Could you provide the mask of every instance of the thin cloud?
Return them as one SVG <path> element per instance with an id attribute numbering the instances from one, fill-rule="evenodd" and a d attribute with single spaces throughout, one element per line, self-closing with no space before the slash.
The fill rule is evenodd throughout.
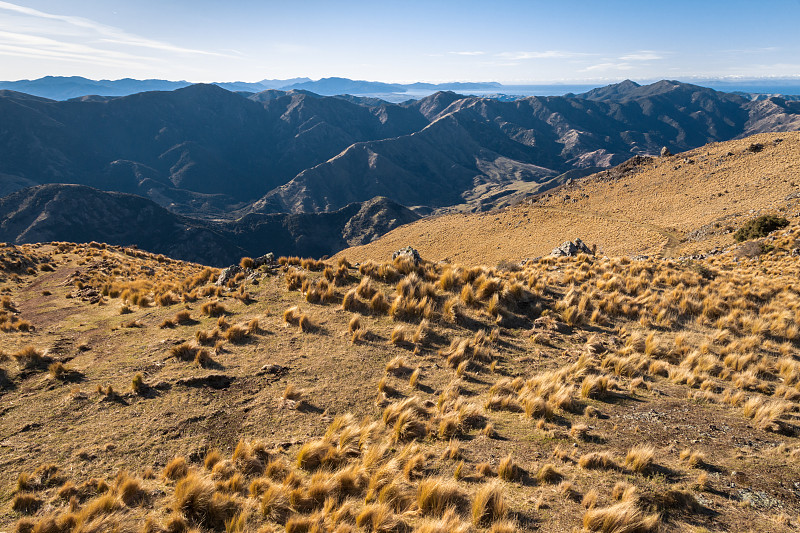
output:
<path id="1" fill-rule="evenodd" d="M 739 49 L 728 49 L 720 51 L 723 53 L 752 54 L 768 52 L 774 52 L 782 50 L 780 47 L 762 47 Z"/>
<path id="2" fill-rule="evenodd" d="M 623 71 L 627 70 L 631 70 L 635 67 L 631 64 L 626 62 L 606 62 L 588 66 L 580 71 L 591 71 L 614 70 L 618 70 Z"/>
<path id="3" fill-rule="evenodd" d="M 509 52 L 498 53 L 496 56 L 511 60 L 544 59 L 557 59 L 583 57 L 593 55 L 585 53 L 555 50 L 550 50 L 546 51 L 531 51 Z"/>
<path id="4" fill-rule="evenodd" d="M 478 56 L 483 55 L 486 53 L 482 51 L 455 51 L 453 52 L 449 52 L 449 53 L 454 55 L 471 56 Z"/>
<path id="5" fill-rule="evenodd" d="M 655 52 L 651 51 L 638 51 L 640 52 L 632 53 L 618 58 L 623 61 L 647 61 L 658 60 L 663 59 L 663 56 Z"/>
<path id="6" fill-rule="evenodd" d="M 49 13 L 3 1 L 0 1 L 0 10 L 11 13 L 41 20 L 47 20 L 62 23 L 90 34 L 89 36 L 105 43 L 151 49 L 183 54 L 190 54 L 225 57 L 225 54 L 182 47 L 128 33 L 120 29 L 105 25 L 85 18 L 65 15 L 60 15 Z M 46 28 L 36 33 L 49 32 Z M 55 30 L 55 34 L 61 33 Z"/>
<path id="7" fill-rule="evenodd" d="M 156 58 L 144 57 L 123 52 L 104 49 L 82 44 L 63 41 L 41 36 L 18 33 L 14 32 L 0 31 L 0 54 L 19 57 L 25 57 L 43 59 L 55 59 L 120 67 L 141 66 L 143 61 L 160 61 Z"/>

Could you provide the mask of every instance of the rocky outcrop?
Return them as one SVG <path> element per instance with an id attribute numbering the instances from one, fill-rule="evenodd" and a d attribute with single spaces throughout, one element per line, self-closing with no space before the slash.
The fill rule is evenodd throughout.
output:
<path id="1" fill-rule="evenodd" d="M 392 254 L 392 259 L 393 261 L 398 259 L 403 260 L 408 260 L 414 263 L 414 265 L 418 265 L 422 260 L 417 250 L 409 246 L 408 246 L 396 251 Z"/>
<path id="2" fill-rule="evenodd" d="M 595 254 L 582 240 L 578 238 L 574 242 L 568 241 L 557 247 L 551 252 L 551 256 L 564 257 L 573 257 L 579 254 L 584 253 L 591 255 Z"/>
<path id="3" fill-rule="evenodd" d="M 240 265 L 232 265 L 223 269 L 220 274 L 216 282 L 216 286 L 223 286 L 231 279 L 241 272 L 243 272 L 249 276 L 253 274 L 255 270 L 265 265 L 275 265 L 275 255 L 270 251 L 269 253 L 254 259 L 251 267 L 243 267 Z"/>

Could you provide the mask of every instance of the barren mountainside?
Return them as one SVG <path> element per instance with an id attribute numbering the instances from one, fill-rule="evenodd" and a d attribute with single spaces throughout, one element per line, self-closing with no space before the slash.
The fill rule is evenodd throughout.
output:
<path id="1" fill-rule="evenodd" d="M 146 199 L 132 194 L 104 192 L 84 186 L 55 184 L 24 189 L 0 199 L 0 240 L 15 243 L 28 243 L 48 241 L 99 242 L 127 246 L 135 245 L 142 249 L 176 258 L 217 266 L 223 266 L 236 262 L 244 255 L 259 256 L 269 252 L 280 254 L 296 253 L 311 256 L 329 255 L 345 247 L 367 243 L 385 232 L 418 219 L 413 212 L 385 198 L 376 198 L 360 204 L 352 204 L 331 213 L 249 215 L 235 221 L 210 221 L 194 219 L 173 213 Z"/>
<path id="2" fill-rule="evenodd" d="M 739 140 L 712 144 L 668 157 L 636 158 L 616 167 L 569 183 L 538 196 L 518 196 L 518 204 L 498 211 L 470 214 L 462 213 L 426 218 L 395 230 L 367 245 L 345 250 L 339 254 L 361 261 L 369 259 L 377 260 L 404 246 L 414 246 L 426 258 L 470 263 L 478 261 L 495 264 L 501 261 L 519 261 L 548 254 L 554 247 L 568 240 L 579 238 L 590 244 L 596 244 L 601 252 L 616 255 L 651 255 L 675 257 L 705 252 L 733 244 L 733 230 L 749 219 L 762 214 L 776 213 L 794 220 L 800 216 L 800 133 L 789 132 L 758 135 Z"/>
<path id="3" fill-rule="evenodd" d="M 569 172 L 585 173 L 617 164 L 637 154 L 657 154 L 663 145 L 676 152 L 755 133 L 798 129 L 799 103 L 775 98 L 754 102 L 739 96 L 679 82 L 664 81 L 646 86 L 624 83 L 577 96 L 533 97 L 507 102 L 440 92 L 420 100 L 397 104 L 366 98 L 325 97 L 300 90 L 287 92 L 271 90 L 256 94 L 230 92 L 214 85 L 196 85 L 169 92 L 150 92 L 115 98 L 91 98 L 61 102 L 5 91 L 0 96 L 0 113 L 4 126 L 0 133 L 2 191 L 44 183 L 77 183 L 109 191 L 136 193 L 178 214 L 219 218 L 254 213 L 333 211 L 381 194 L 402 205 L 419 207 L 422 212 L 451 209 L 481 210 L 492 207 L 494 200 L 515 191 L 549 187 L 553 177 Z"/>

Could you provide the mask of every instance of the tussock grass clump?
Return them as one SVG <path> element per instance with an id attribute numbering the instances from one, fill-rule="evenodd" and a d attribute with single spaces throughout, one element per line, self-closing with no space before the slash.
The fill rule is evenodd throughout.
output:
<path id="1" fill-rule="evenodd" d="M 114 493 L 118 495 L 121 501 L 128 507 L 132 507 L 144 504 L 147 500 L 149 496 L 148 492 L 143 487 L 141 481 L 124 471 L 120 471 L 115 480 Z"/>
<path id="2" fill-rule="evenodd" d="M 387 533 L 395 531 L 401 532 L 407 530 L 407 526 L 400 516 L 395 515 L 390 506 L 382 503 L 366 504 L 356 518 L 356 525 L 360 528 L 374 532 Z"/>
<path id="3" fill-rule="evenodd" d="M 423 514 L 428 515 L 442 516 L 447 509 L 452 507 L 459 508 L 463 507 L 466 501 L 466 496 L 455 481 L 445 479 L 436 477 L 422 479 L 419 483 L 417 489 L 416 503 Z"/>
<path id="4" fill-rule="evenodd" d="M 391 333 L 389 343 L 396 345 L 401 345 L 406 343 L 406 337 L 409 335 L 405 327 L 400 325 L 396 325 L 393 329 Z"/>
<path id="5" fill-rule="evenodd" d="M 171 356 L 183 361 L 190 361 L 194 360 L 200 348 L 186 343 L 181 343 L 181 344 L 174 346 L 170 349 L 170 354 Z"/>
<path id="6" fill-rule="evenodd" d="M 413 389 L 417 388 L 419 384 L 419 379 L 421 374 L 421 370 L 418 366 L 411 374 L 409 378 L 409 386 Z"/>
<path id="7" fill-rule="evenodd" d="M 217 341 L 220 337 L 222 332 L 217 328 L 211 330 L 198 330 L 195 335 L 198 343 L 202 345 L 210 345 Z"/>
<path id="8" fill-rule="evenodd" d="M 496 523 L 505 519 L 508 513 L 508 509 L 503 496 L 503 487 L 497 482 L 494 482 L 482 485 L 476 493 L 472 503 L 471 512 L 472 523 L 477 527 L 488 527 Z"/>
<path id="9" fill-rule="evenodd" d="M 398 376 L 402 376 L 407 374 L 411 372 L 411 368 L 407 360 L 402 356 L 396 356 L 388 362 L 385 368 L 385 372 Z"/>
<path id="10" fill-rule="evenodd" d="M 372 297 L 369 302 L 369 307 L 372 312 L 376 314 L 385 314 L 390 310 L 390 305 L 383 292 L 377 291 Z"/>
<path id="11" fill-rule="evenodd" d="M 132 380 L 131 388 L 134 393 L 141 395 L 147 390 L 147 386 L 144 381 L 143 375 L 141 373 L 137 373 Z"/>
<path id="12" fill-rule="evenodd" d="M 646 495 L 640 498 L 640 505 L 647 507 L 656 509 L 663 512 L 674 511 L 693 513 L 700 511 L 702 507 L 693 494 L 687 490 L 675 489 L 674 488 L 665 491 Z"/>
<path id="13" fill-rule="evenodd" d="M 287 490 L 285 486 L 270 484 L 262 493 L 260 501 L 260 509 L 263 517 L 278 523 L 285 523 L 291 512 Z"/>
<path id="14" fill-rule="evenodd" d="M 512 456 L 509 455 L 503 458 L 498 466 L 498 477 L 506 481 L 518 481 L 524 476 L 524 470 L 515 463 Z"/>
<path id="15" fill-rule="evenodd" d="M 11 354 L 11 356 L 21 368 L 28 369 L 36 369 L 46 367 L 51 360 L 44 351 L 42 351 L 31 345 L 27 345 L 19 351 Z"/>
<path id="16" fill-rule="evenodd" d="M 55 362 L 48 365 L 48 370 L 51 376 L 55 379 L 60 380 L 64 380 L 68 378 L 71 372 L 71 370 L 61 362 Z"/>
<path id="17" fill-rule="evenodd" d="M 11 505 L 12 510 L 24 514 L 33 514 L 40 508 L 43 503 L 41 499 L 34 494 L 30 493 L 17 493 L 12 500 Z"/>
<path id="18" fill-rule="evenodd" d="M 168 480 L 175 481 L 184 478 L 189 474 L 189 467 L 185 458 L 181 456 L 176 456 L 166 465 L 162 473 L 163 477 Z"/>
<path id="19" fill-rule="evenodd" d="M 283 312 L 283 321 L 289 324 L 296 324 L 300 317 L 301 313 L 299 307 L 295 306 L 290 308 Z"/>
<path id="20" fill-rule="evenodd" d="M 215 301 L 204 302 L 201 306 L 200 310 L 202 314 L 212 317 L 218 317 L 228 313 L 227 308 L 221 303 L 215 300 Z"/>
<path id="21" fill-rule="evenodd" d="M 233 344 L 239 344 L 243 343 L 248 340 L 250 336 L 248 326 L 234 325 L 227 329 L 223 335 L 224 339 Z"/>
<path id="22" fill-rule="evenodd" d="M 194 364 L 203 368 L 208 368 L 214 365 L 214 362 L 208 350 L 203 348 L 198 349 L 193 360 Z M 219 353 L 219 347 L 217 347 L 217 353 Z"/>
<path id="23" fill-rule="evenodd" d="M 536 474 L 537 481 L 541 484 L 555 484 L 560 482 L 564 476 L 554 465 L 548 463 L 541 467 Z"/>
<path id="24" fill-rule="evenodd" d="M 644 473 L 648 471 L 652 468 L 655 454 L 655 447 L 647 444 L 640 444 L 632 447 L 628 452 L 625 459 L 625 466 L 638 473 Z"/>
<path id="25" fill-rule="evenodd" d="M 299 307 L 295 306 L 284 311 L 283 316 L 284 322 L 289 325 L 297 325 L 304 332 L 311 332 L 315 327 L 309 316 L 302 312 Z"/>
<path id="26" fill-rule="evenodd" d="M 694 451 L 690 449 L 685 449 L 681 451 L 679 456 L 681 461 L 686 462 L 690 466 L 694 468 L 702 468 L 706 464 L 706 460 L 705 456 L 702 452 L 698 451 Z"/>
<path id="27" fill-rule="evenodd" d="M 645 515 L 640 511 L 635 502 L 628 501 L 619 503 L 609 507 L 589 509 L 584 515 L 583 522 L 584 528 L 590 531 L 597 531 L 603 533 L 617 533 L 621 532 L 640 533 L 647 533 L 658 530 L 659 522 L 659 514 Z"/>
<path id="28" fill-rule="evenodd" d="M 363 328 L 363 326 L 360 318 L 357 314 L 350 319 L 348 323 L 348 333 L 352 335 L 355 331 Z"/>
<path id="29" fill-rule="evenodd" d="M 606 376 L 587 376 L 583 381 L 581 385 L 581 398 L 590 398 L 597 399 L 602 398 L 607 394 L 609 387 L 609 378 Z"/>
<path id="30" fill-rule="evenodd" d="M 619 465 L 614 459 L 611 453 L 606 451 L 607 452 L 592 452 L 582 455 L 578 461 L 579 466 L 586 469 L 619 470 Z"/>
<path id="31" fill-rule="evenodd" d="M 190 523 L 212 528 L 225 527 L 225 523 L 233 517 L 239 510 L 240 506 L 231 496 L 215 490 L 215 484 L 211 480 L 192 473 L 183 478 L 177 483 L 173 496 L 173 510 L 186 518 Z"/>

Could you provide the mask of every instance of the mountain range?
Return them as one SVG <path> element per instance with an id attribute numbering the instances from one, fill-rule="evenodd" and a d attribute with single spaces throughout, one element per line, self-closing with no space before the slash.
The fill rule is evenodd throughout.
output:
<path id="1" fill-rule="evenodd" d="M 346 210 L 347 220 L 377 196 L 389 199 L 395 212 L 405 205 L 421 215 L 451 211 L 482 211 L 620 163 L 635 155 L 658 154 L 665 145 L 672 153 L 767 131 L 800 131 L 800 102 L 774 97 L 758 100 L 666 79 L 647 86 L 628 81 L 579 94 L 503 101 L 442 91 L 427 97 L 396 104 L 374 98 L 353 96 L 323 96 L 298 87 L 288 91 L 269 89 L 257 93 L 229 91 L 213 84 L 192 85 L 171 91 L 150 91 L 127 96 L 56 101 L 13 91 L 0 91 L 0 195 L 44 184 L 79 184 L 102 191 L 128 193 L 147 198 L 173 216 L 185 217 L 174 223 L 217 233 L 252 255 L 256 247 L 270 245 L 245 236 L 264 224 L 316 228 L 323 224 L 287 216 L 317 217 Z M 275 241 L 279 253 L 327 254 L 351 243 L 342 233 L 345 222 L 333 224 L 337 237 L 322 246 L 292 233 Z M 14 242 L 30 241 L 32 232 L 4 230 L 2 238 Z M 21 190 L 14 201 L 22 203 L 24 195 L 52 193 L 54 188 Z M 400 216 L 377 217 L 385 221 L 408 220 L 415 215 L 405 209 Z M 393 224 L 378 225 L 360 233 L 374 237 Z M 0 213 L 0 221 L 13 215 L 10 207 Z M 3 222 L 9 229 L 23 226 Z M 198 259 L 181 252 L 180 257 Z"/>
<path id="2" fill-rule="evenodd" d="M 420 216 L 386 198 L 375 198 L 367 202 L 352 204 L 334 212 L 318 214 L 295 214 L 249 215 L 234 221 L 211 221 L 195 219 L 171 212 L 148 199 L 131 194 L 102 191 L 82 185 L 49 184 L 20 190 L 0 199 L 0 241 L 21 242 L 67 241 L 76 242 L 98 241 L 118 245 L 136 245 L 144 249 L 177 258 L 217 266 L 223 266 L 236 262 L 243 256 L 258 256 L 269 251 L 286 254 L 321 257 L 350 246 L 366 244 L 383 234 L 399 226 L 417 220 Z"/>
<path id="3" fill-rule="evenodd" d="M 254 93 L 272 89 L 293 90 L 306 90 L 322 95 L 354 94 L 352 95 L 404 93 L 408 91 L 469 90 L 491 91 L 503 88 L 501 84 L 494 82 L 459 82 L 435 84 L 427 83 L 394 84 L 337 77 L 324 78 L 317 80 L 301 77 L 288 79 L 266 79 L 256 82 L 214 82 L 213 84 L 230 91 Z M 0 90 L 11 90 L 55 100 L 66 100 L 91 96 L 124 96 L 147 91 L 171 91 L 193 85 L 187 81 L 174 81 L 155 79 L 139 80 L 127 78 L 116 80 L 93 80 L 78 76 L 65 77 L 59 76 L 46 76 L 35 80 L 0 81 Z"/>

